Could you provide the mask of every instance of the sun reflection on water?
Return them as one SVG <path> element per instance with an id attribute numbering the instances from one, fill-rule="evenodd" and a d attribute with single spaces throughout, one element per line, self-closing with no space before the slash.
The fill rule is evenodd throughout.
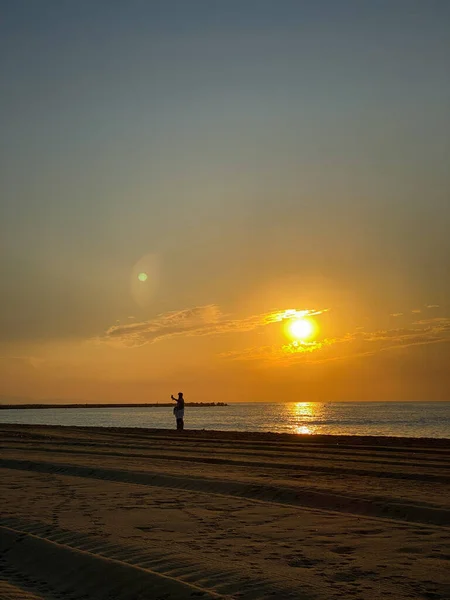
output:
<path id="1" fill-rule="evenodd" d="M 312 434 L 317 433 L 317 426 L 308 424 L 308 421 L 314 421 L 318 415 L 320 409 L 318 404 L 311 402 L 298 402 L 290 404 L 291 420 L 293 427 L 293 433 L 302 434 Z"/>
<path id="2" fill-rule="evenodd" d="M 312 434 L 313 432 L 311 428 L 307 426 L 298 426 L 294 428 L 294 433 L 301 434 Z"/>

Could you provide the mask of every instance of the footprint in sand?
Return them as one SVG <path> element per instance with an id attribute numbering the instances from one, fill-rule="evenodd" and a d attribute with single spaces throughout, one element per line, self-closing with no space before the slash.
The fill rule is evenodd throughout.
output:
<path id="1" fill-rule="evenodd" d="M 288 565 L 292 567 L 308 568 L 312 568 L 320 562 L 320 561 L 313 559 L 312 559 L 305 557 L 296 557 L 290 560 L 289 559 Z"/>
<path id="2" fill-rule="evenodd" d="M 337 546 L 333 548 L 330 548 L 331 551 L 338 554 L 349 554 L 355 552 L 355 548 L 351 546 Z"/>

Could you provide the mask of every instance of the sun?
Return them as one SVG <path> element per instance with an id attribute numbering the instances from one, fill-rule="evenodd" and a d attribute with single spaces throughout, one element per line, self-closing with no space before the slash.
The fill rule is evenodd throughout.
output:
<path id="1" fill-rule="evenodd" d="M 294 339 L 300 341 L 305 341 L 309 339 L 314 335 L 315 331 L 315 327 L 313 322 L 309 319 L 301 318 L 303 319 L 296 319 L 290 321 L 287 327 L 287 331 L 290 336 Z"/>

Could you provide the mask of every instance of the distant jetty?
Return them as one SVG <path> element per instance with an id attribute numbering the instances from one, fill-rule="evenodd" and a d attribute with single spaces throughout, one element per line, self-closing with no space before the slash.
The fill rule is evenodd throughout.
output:
<path id="1" fill-rule="evenodd" d="M 115 403 L 111 404 L 101 403 L 95 404 L 83 403 L 61 404 L 0 404 L 0 410 L 13 409 L 69 409 L 92 408 L 143 408 L 166 407 L 171 407 L 175 406 L 174 402 L 170 403 Z M 187 402 L 185 404 L 186 407 L 223 407 L 228 406 L 226 403 L 220 402 L 205 403 Z"/>

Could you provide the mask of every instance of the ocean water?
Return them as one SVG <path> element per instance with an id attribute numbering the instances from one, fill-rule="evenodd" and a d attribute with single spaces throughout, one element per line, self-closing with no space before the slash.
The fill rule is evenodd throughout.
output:
<path id="1" fill-rule="evenodd" d="M 185 427 L 192 429 L 223 430 L 315 434 L 372 435 L 415 437 L 450 438 L 450 402 L 399 403 L 395 402 L 373 403 L 334 403 L 291 402 L 287 403 L 237 403 L 222 407 L 185 407 Z M 0 410 L 0 423 L 9 423 L 115 427 L 175 428 L 175 422 L 171 407 L 139 408 L 120 408 L 26 409 Z"/>

